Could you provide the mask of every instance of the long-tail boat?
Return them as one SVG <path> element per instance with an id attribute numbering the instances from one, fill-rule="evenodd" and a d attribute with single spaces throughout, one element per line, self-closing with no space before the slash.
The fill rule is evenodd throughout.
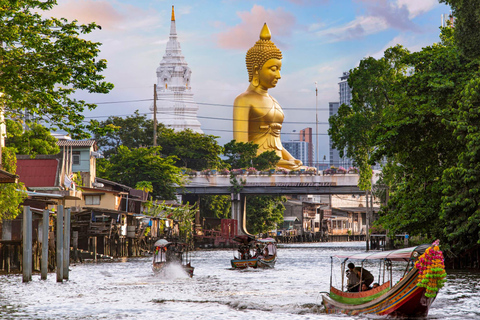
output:
<path id="1" fill-rule="evenodd" d="M 231 260 L 231 265 L 234 269 L 257 268 L 273 268 L 277 259 L 277 252 L 276 241 L 272 238 L 256 239 L 247 235 L 235 237 L 233 240 L 239 243 L 238 251 L 238 255 Z"/>
<path id="2" fill-rule="evenodd" d="M 384 264 L 384 283 L 376 288 L 361 292 L 347 292 L 332 287 L 332 277 L 330 277 L 330 292 L 322 296 L 326 313 L 341 313 L 349 315 L 372 314 L 405 317 L 426 317 L 430 307 L 446 279 L 443 255 L 439 248 L 439 240 L 430 245 L 426 244 L 397 250 L 354 254 L 350 255 L 338 255 L 332 257 L 332 271 L 333 269 L 333 257 L 344 259 L 341 266 L 342 278 L 342 290 L 343 288 L 343 274 L 345 270 L 345 264 L 347 260 L 362 260 L 362 268 L 364 260 L 376 260 Z M 393 285 L 392 274 L 392 261 L 402 261 L 407 264 L 403 277 Z M 389 273 L 390 280 L 385 282 L 385 270 Z"/>
<path id="3" fill-rule="evenodd" d="M 156 273 L 163 272 L 168 264 L 176 264 L 181 265 L 183 269 L 188 275 L 188 276 L 193 277 L 194 268 L 191 264 L 190 258 L 188 250 L 188 245 L 184 243 L 178 242 L 170 242 L 164 239 L 160 239 L 155 242 L 154 246 L 154 250 L 152 266 L 152 270 Z"/>

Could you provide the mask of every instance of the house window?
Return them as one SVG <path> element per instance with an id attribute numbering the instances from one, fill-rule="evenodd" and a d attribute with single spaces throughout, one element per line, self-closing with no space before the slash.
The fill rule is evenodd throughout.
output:
<path id="1" fill-rule="evenodd" d="M 88 205 L 100 205 L 100 195 L 85 195 L 85 204 Z"/>
<path id="2" fill-rule="evenodd" d="M 78 151 L 73 151 L 72 154 L 73 165 L 80 165 L 80 152 Z"/>

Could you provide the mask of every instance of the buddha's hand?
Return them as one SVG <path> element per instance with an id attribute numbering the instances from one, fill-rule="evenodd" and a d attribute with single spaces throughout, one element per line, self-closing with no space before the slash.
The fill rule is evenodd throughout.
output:
<path id="1" fill-rule="evenodd" d="M 303 166 L 303 162 L 302 161 L 297 159 L 293 159 L 295 164 L 299 166 Z"/>
<path id="2" fill-rule="evenodd" d="M 302 163 L 300 160 L 293 159 L 291 160 L 280 159 L 276 166 L 283 168 L 291 170 L 297 170 L 301 167 Z M 300 163 L 301 164 L 297 164 L 297 161 Z"/>

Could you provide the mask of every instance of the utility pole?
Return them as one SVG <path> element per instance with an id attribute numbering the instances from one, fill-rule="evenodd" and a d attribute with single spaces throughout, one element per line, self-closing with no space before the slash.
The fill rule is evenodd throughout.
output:
<path id="1" fill-rule="evenodd" d="M 318 170 L 319 163 L 318 160 L 318 151 L 319 153 L 318 146 L 318 93 L 317 82 L 315 82 L 316 103 L 316 131 L 315 135 L 316 137 L 316 141 L 315 160 L 315 166 L 317 169 Z"/>
<path id="2" fill-rule="evenodd" d="M 157 86 L 158 85 L 154 84 L 154 100 L 153 105 L 154 109 L 153 116 L 153 146 L 156 147 L 157 145 L 157 106 L 156 101 L 157 103 Z"/>

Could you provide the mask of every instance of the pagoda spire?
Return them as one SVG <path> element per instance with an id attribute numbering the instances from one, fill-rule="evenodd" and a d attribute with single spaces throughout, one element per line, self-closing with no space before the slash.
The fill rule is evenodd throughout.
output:
<path id="1" fill-rule="evenodd" d="M 170 31 L 170 38 L 176 38 L 177 33 L 176 32 L 175 14 L 174 13 L 174 7 L 172 4 L 171 26 Z"/>

